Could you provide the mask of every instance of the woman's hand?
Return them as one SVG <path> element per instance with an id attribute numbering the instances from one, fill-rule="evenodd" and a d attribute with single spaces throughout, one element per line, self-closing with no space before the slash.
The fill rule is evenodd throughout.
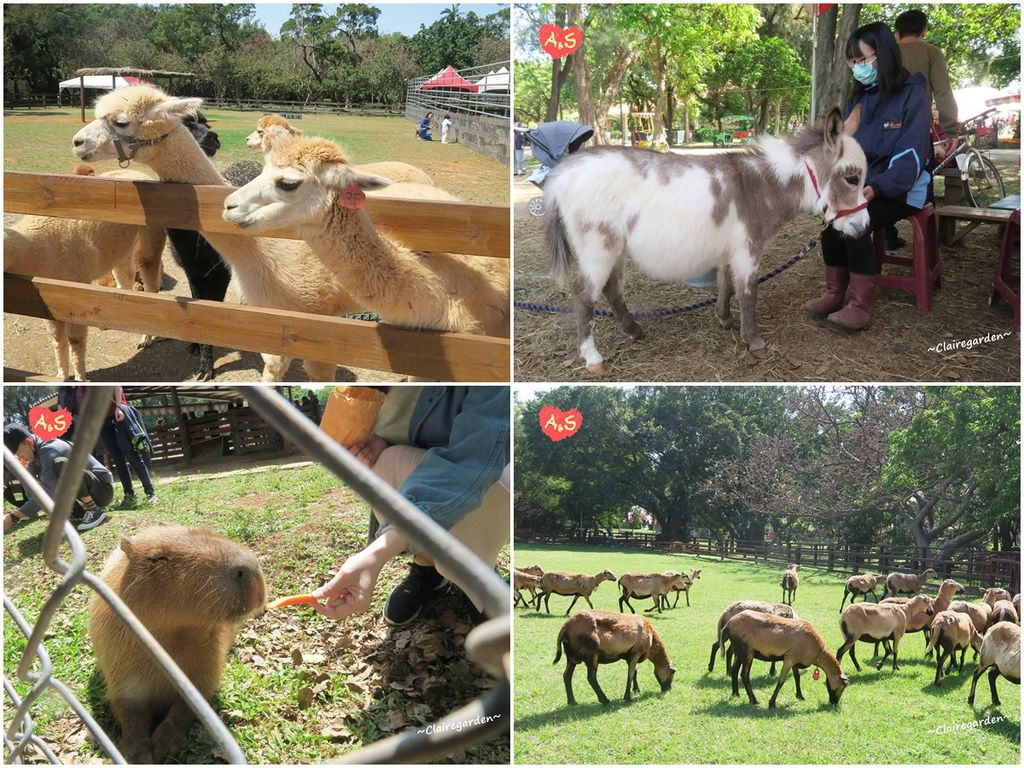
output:
<path id="1" fill-rule="evenodd" d="M 354 613 L 362 613 L 369 608 L 374 587 L 381 569 L 387 561 L 407 548 L 408 540 L 395 529 L 388 529 L 368 546 L 345 561 L 334 577 L 311 594 L 323 602 L 312 606 L 318 613 L 329 618 L 340 620 Z"/>
<path id="2" fill-rule="evenodd" d="M 375 464 L 380 455 L 390 444 L 382 438 L 374 433 L 371 434 L 366 441 L 349 446 L 348 450 L 365 465 L 372 468 Z"/>
<path id="3" fill-rule="evenodd" d="M 866 201 L 869 202 L 874 199 L 875 195 L 873 187 L 865 186 L 864 191 L 864 196 Z"/>
<path id="4" fill-rule="evenodd" d="M 124 421 L 125 417 L 124 413 L 117 407 L 115 407 L 114 414 L 115 421 L 119 423 Z"/>

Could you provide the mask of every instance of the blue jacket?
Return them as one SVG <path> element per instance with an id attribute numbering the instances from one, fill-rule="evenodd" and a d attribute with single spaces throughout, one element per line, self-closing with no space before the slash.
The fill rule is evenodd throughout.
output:
<path id="1" fill-rule="evenodd" d="M 856 105 L 861 104 L 861 116 L 859 126 L 854 136 L 865 152 L 868 165 L 866 184 L 872 186 L 877 195 L 889 198 L 905 198 L 908 204 L 919 209 L 924 207 L 931 177 L 927 170 L 932 158 L 930 100 L 925 79 L 919 72 L 908 78 L 899 92 L 882 99 L 878 97 L 877 86 L 870 87 L 849 100 L 843 114 L 844 118 L 850 114 Z"/>
<path id="2" fill-rule="evenodd" d="M 485 494 L 500 477 L 510 458 L 510 388 L 506 386 L 436 386 L 424 388 L 415 405 L 409 427 L 410 444 L 427 450 L 426 455 L 398 489 L 401 494 L 445 529 L 450 529 L 469 512 L 479 507 Z"/>

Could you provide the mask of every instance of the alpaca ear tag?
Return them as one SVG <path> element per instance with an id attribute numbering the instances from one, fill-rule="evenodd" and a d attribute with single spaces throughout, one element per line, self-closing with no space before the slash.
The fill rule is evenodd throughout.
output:
<path id="1" fill-rule="evenodd" d="M 30 409 L 29 414 L 29 422 L 32 433 L 44 441 L 60 437 L 70 429 L 72 422 L 72 416 L 68 409 L 60 408 L 53 410 L 44 406 L 37 406 Z"/>
<path id="2" fill-rule="evenodd" d="M 582 425 L 583 419 L 582 414 L 575 408 L 564 412 L 558 408 L 551 406 L 545 406 L 540 409 L 539 416 L 539 423 L 542 431 L 552 442 L 558 442 L 572 436 L 578 432 Z"/>
<path id="3" fill-rule="evenodd" d="M 364 208 L 366 197 L 362 190 L 355 182 L 343 190 L 339 198 L 340 205 L 345 208 L 354 210 Z"/>

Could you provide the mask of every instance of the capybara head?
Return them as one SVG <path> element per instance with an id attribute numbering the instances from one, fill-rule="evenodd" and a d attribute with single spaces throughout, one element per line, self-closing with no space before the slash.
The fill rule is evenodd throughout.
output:
<path id="1" fill-rule="evenodd" d="M 171 622 L 177 617 L 206 618 L 212 621 L 241 621 L 264 606 L 266 599 L 264 578 L 256 556 L 250 549 L 207 528 L 188 528 L 178 525 L 158 525 L 144 528 L 133 537 L 122 537 L 119 548 L 126 561 L 121 597 L 136 613 L 143 612 Z"/>

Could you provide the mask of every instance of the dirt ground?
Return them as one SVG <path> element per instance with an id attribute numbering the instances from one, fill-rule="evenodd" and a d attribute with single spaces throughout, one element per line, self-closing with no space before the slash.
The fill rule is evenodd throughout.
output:
<path id="1" fill-rule="evenodd" d="M 636 342 L 621 332 L 613 317 L 598 317 L 594 338 L 607 363 L 606 381 L 925 381 L 1018 382 L 1020 377 L 1020 339 L 1013 331 L 1013 312 L 1003 303 L 990 307 L 988 302 L 1000 241 L 996 226 L 983 225 L 967 236 L 964 247 L 940 247 L 943 287 L 933 295 L 933 312 L 918 313 L 913 293 L 879 288 L 870 329 L 855 334 L 836 330 L 802 312 L 800 305 L 823 292 L 824 280 L 820 248 L 816 248 L 791 268 L 760 285 L 757 313 L 760 331 L 768 346 L 764 358 L 752 357 L 739 337 L 737 305 L 734 300 L 734 327 L 721 329 L 710 306 L 665 318 L 639 320 L 647 336 Z M 574 381 L 599 379 L 587 372 L 576 350 L 575 315 L 515 309 L 515 376 L 517 381 Z M 548 256 L 543 236 L 543 218 L 529 215 L 526 202 L 539 193 L 530 185 L 517 181 L 514 191 L 515 301 L 571 307 L 571 294 L 555 285 L 548 271 Z M 635 312 L 687 305 L 715 295 L 715 288 L 693 289 L 681 283 L 661 283 L 646 278 L 627 262 L 625 289 L 626 304 Z M 785 227 L 761 260 L 762 276 L 797 254 L 820 233 L 820 224 L 812 216 L 800 216 Z M 929 351 L 937 345 L 986 338 L 991 341 L 949 351 Z M 899 224 L 901 236 L 911 242 L 910 224 Z M 899 274 L 899 269 L 886 265 L 885 271 Z"/>

